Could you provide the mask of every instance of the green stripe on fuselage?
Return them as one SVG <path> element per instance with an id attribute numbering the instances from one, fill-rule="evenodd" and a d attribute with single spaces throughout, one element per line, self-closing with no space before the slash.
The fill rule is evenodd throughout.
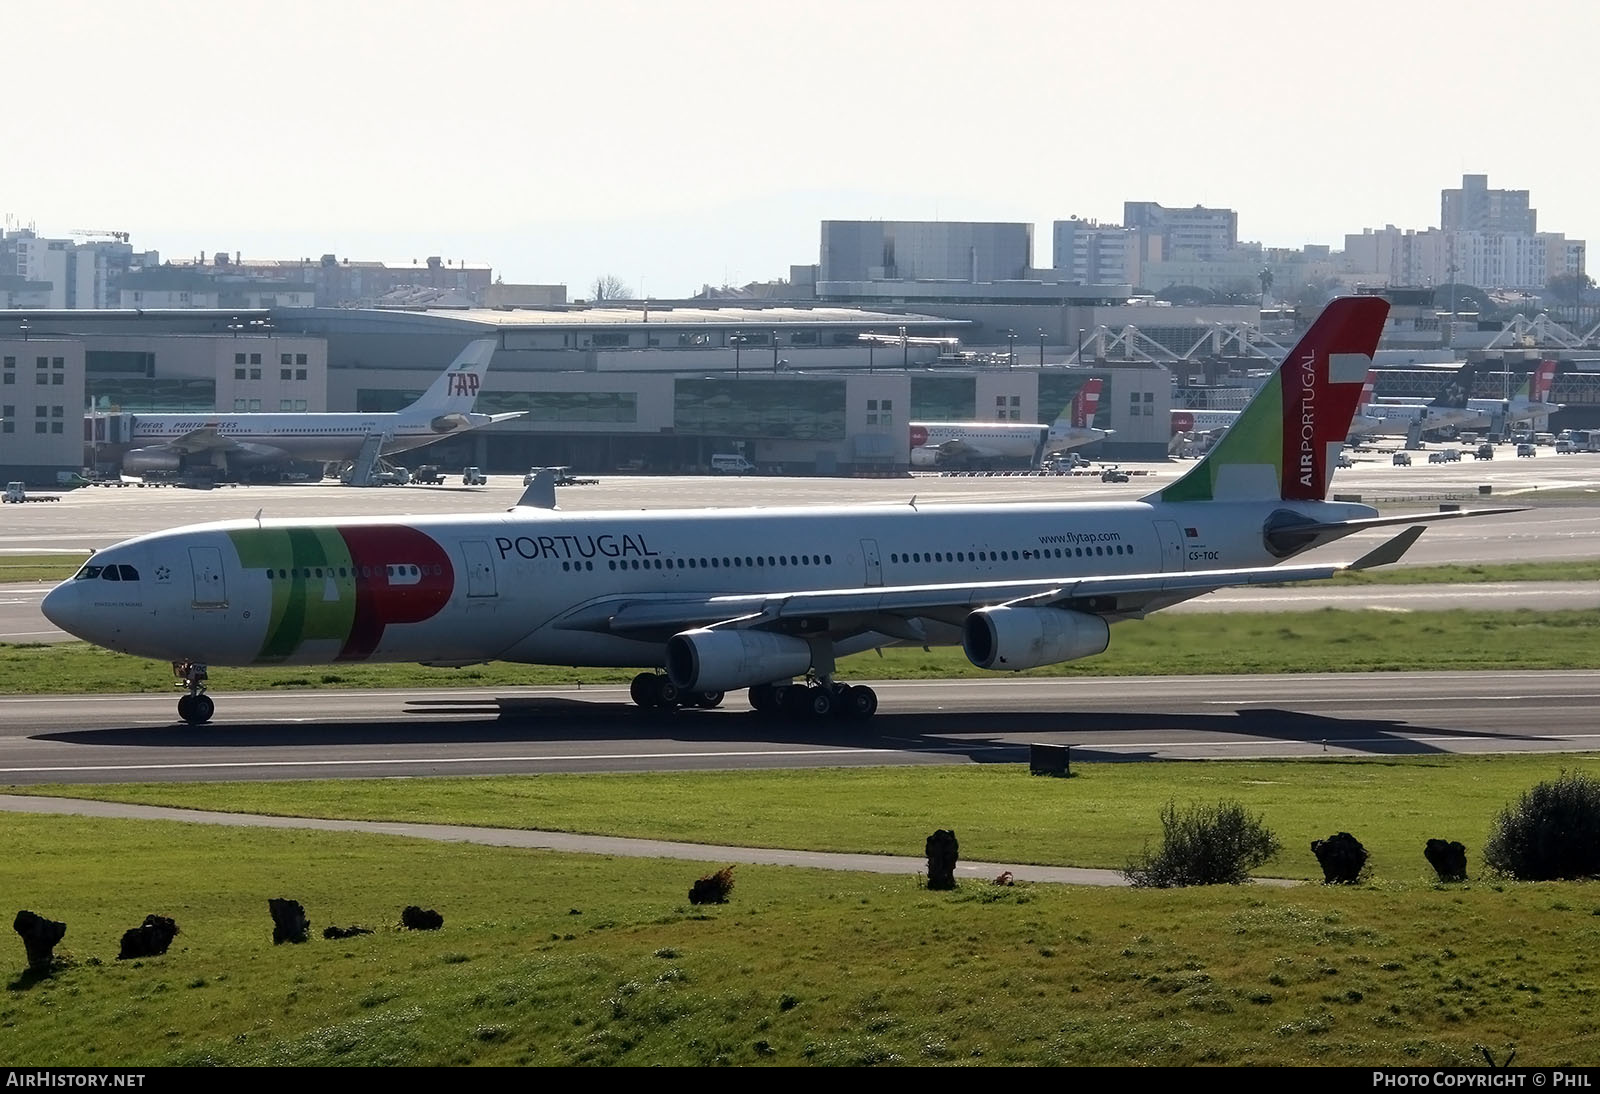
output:
<path id="1" fill-rule="evenodd" d="M 271 611 L 263 644 L 255 659 L 257 663 L 281 662 L 291 657 L 306 640 L 326 639 L 344 643 L 352 630 L 356 606 L 356 580 L 348 547 L 336 529 L 260 529 L 237 530 L 229 533 L 244 569 L 268 569 L 275 572 L 269 583 L 272 594 Z M 275 576 L 277 571 L 288 571 L 288 578 Z"/>

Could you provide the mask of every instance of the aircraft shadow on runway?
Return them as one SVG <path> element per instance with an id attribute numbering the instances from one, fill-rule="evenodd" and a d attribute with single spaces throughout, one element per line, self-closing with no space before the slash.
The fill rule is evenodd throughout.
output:
<path id="1" fill-rule="evenodd" d="M 611 743 L 640 740 L 719 745 L 742 743 L 940 753 L 986 763 L 1025 761 L 1029 743 L 1072 744 L 1077 759 L 1130 761 L 1185 754 L 1183 748 L 1246 741 L 1311 743 L 1376 755 L 1449 753 L 1443 744 L 1416 740 L 1415 736 L 1529 741 L 1530 735 L 1466 730 L 1384 718 L 1339 718 L 1285 709 L 1250 707 L 1226 713 L 1118 711 L 880 713 L 866 724 L 830 719 L 815 721 L 761 716 L 739 704 L 716 710 L 644 711 L 630 705 L 551 697 L 494 699 L 465 697 L 408 702 L 406 710 L 419 716 L 413 721 L 334 722 L 321 725 L 219 721 L 199 728 L 182 724 L 56 731 L 34 735 L 36 739 L 83 745 L 166 748 L 263 749 L 315 746 L 386 746 L 536 742 Z M 1089 735 L 1166 735 L 1131 748 L 1113 739 L 1085 740 Z M 470 717 L 441 720 L 444 713 Z"/>

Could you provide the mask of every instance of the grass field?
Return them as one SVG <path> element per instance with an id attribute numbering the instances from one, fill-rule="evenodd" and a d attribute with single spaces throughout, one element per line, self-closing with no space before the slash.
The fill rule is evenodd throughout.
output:
<path id="1" fill-rule="evenodd" d="M 728 905 L 691 907 L 685 897 L 692 880 L 722 863 L 611 859 L 335 833 L 248 831 L 172 823 L 5 815 L 4 888 L 16 905 L 67 923 L 63 966 L 47 977 L 14 974 L 0 1003 L 0 1039 L 11 1065 L 914 1064 L 1480 1065 L 1479 1045 L 1520 1065 L 1593 1064 L 1600 905 L 1591 885 L 1391 882 L 1355 886 L 1162 891 L 965 883 L 953 893 L 928 893 L 916 878 L 739 866 Z M 273 948 L 266 899 L 278 895 L 302 901 L 316 931 L 331 923 L 375 927 L 373 936 Z M 151 912 L 173 916 L 182 931 L 166 957 L 116 962 L 117 938 Z M 425 934 L 396 930 L 400 907 L 413 903 L 442 912 L 444 930 Z"/>
<path id="2" fill-rule="evenodd" d="M 1594 612 L 1468 611 L 1381 613 L 1327 609 L 1308 613 L 1162 614 L 1152 619 L 1117 624 L 1108 652 L 1095 657 L 1030 671 L 1033 676 L 1096 676 L 1347 671 L 1417 671 L 1590 668 L 1600 663 L 1600 615 Z M 310 667 L 212 668 L 210 682 L 213 691 L 251 691 L 281 688 L 407 688 L 627 683 L 635 669 L 602 670 L 497 663 L 458 669 L 430 668 L 416 665 L 346 664 Z M 165 664 L 113 653 L 82 643 L 0 645 L 0 694 L 136 693 L 168 690 L 172 676 Z M 956 647 L 890 649 L 841 659 L 839 673 L 845 679 L 995 678 L 995 674 L 973 667 Z"/>

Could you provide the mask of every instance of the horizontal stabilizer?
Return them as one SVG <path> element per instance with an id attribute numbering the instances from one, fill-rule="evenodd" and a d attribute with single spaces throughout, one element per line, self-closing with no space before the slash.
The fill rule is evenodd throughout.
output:
<path id="1" fill-rule="evenodd" d="M 1413 526 L 1350 564 L 1348 570 L 1363 570 L 1397 563 L 1416 541 L 1426 530 L 1425 526 Z"/>

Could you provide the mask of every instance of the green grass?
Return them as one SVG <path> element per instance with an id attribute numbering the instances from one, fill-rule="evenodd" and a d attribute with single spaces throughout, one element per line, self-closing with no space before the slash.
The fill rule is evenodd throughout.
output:
<path id="1" fill-rule="evenodd" d="M 30 554 L 0 555 L 0 583 L 35 582 L 59 582 L 70 577 L 80 569 L 88 555 L 86 551 Z"/>
<path id="2" fill-rule="evenodd" d="M 1246 613 L 1170 614 L 1116 625 L 1109 651 L 1093 658 L 1032 670 L 1034 676 L 1094 676 L 1351 671 L 1416 671 L 1589 668 L 1600 662 L 1600 613 L 1509 611 L 1373 612 L 1328 609 L 1305 613 Z M 370 664 L 211 670 L 210 685 L 216 691 L 254 691 L 281 688 L 413 688 L 627 683 L 633 669 L 579 669 L 497 663 L 460 669 Z M 114 653 L 82 643 L 0 644 L 0 694 L 136 693 L 167 689 L 171 678 L 166 664 Z M 890 649 L 841 659 L 839 673 L 847 679 L 993 678 L 997 674 L 974 668 L 956 647 Z"/>
<path id="3" fill-rule="evenodd" d="M 1481 1066 L 1480 1045 L 1525 1067 L 1592 1063 L 1600 902 L 1586 885 L 1410 885 L 1150 891 L 963 883 L 954 893 L 927 893 L 916 878 L 738 866 L 730 904 L 695 908 L 685 901 L 692 879 L 722 864 L 610 859 L 335 833 L 238 831 L 190 824 L 2 815 L 5 890 L 14 904 L 66 923 L 65 965 L 43 979 L 14 973 L 0 1002 L 0 1043 L 11 1066 L 602 1064 L 1441 1065 Z M 117 938 L 151 911 L 175 917 L 182 933 L 162 958 L 116 962 Z M 319 937 L 302 946 L 272 947 L 266 899 L 276 895 L 301 900 Z M 441 911 L 445 928 L 434 935 L 394 930 L 402 906 L 412 902 Z M 373 936 L 328 943 L 319 932 L 329 922 L 379 928 Z"/>
<path id="4" fill-rule="evenodd" d="M 1600 756 L 1511 755 L 1488 757 L 1442 755 L 1394 759 L 1075 764 L 1072 779 L 1032 778 L 1017 764 L 667 774 L 567 775 L 176 784 L 96 785 L 14 788 L 15 792 L 264 814 L 553 830 L 703 843 L 878 854 L 920 854 L 927 834 L 940 827 L 956 831 L 964 859 L 1120 869 L 1159 835 L 1162 804 L 1236 799 L 1264 817 L 1286 847 L 1264 875 L 1321 880 L 1309 843 L 1344 829 L 1356 835 L 1373 855 L 1368 865 L 1377 880 L 1412 885 L 1435 877 L 1420 853 L 1427 837 L 1462 841 L 1475 859 L 1495 814 L 1528 787 L 1565 769 L 1600 775 Z"/>

